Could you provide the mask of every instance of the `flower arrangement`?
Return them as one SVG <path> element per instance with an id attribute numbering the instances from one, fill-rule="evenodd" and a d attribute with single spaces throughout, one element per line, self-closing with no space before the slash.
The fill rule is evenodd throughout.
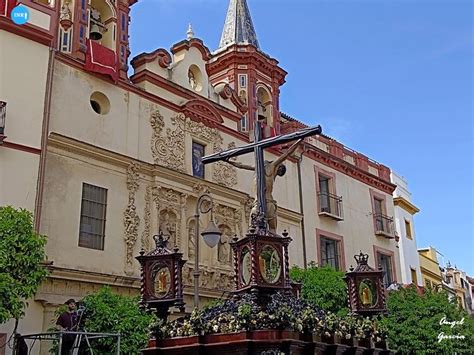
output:
<path id="1" fill-rule="evenodd" d="M 349 315 L 341 316 L 321 310 L 312 304 L 284 293 L 276 293 L 264 304 L 257 302 L 257 298 L 251 294 L 244 295 L 237 299 L 232 298 L 221 302 L 215 302 L 200 310 L 195 309 L 190 315 L 170 322 L 156 321 L 151 330 L 153 335 L 159 339 L 179 337 L 235 333 L 244 331 L 267 330 L 285 330 L 298 332 L 302 334 L 314 334 L 327 337 L 335 335 L 343 339 L 372 339 L 375 343 L 384 340 L 386 336 L 385 330 L 380 326 L 376 319 L 372 319 Z"/>

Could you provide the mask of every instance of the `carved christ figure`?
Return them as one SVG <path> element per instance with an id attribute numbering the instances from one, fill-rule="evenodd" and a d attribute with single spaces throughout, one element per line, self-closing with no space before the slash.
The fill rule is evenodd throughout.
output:
<path id="1" fill-rule="evenodd" d="M 277 225 L 277 204 L 273 197 L 273 188 L 274 182 L 277 176 L 284 176 L 286 172 L 286 167 L 282 163 L 296 150 L 303 139 L 299 139 L 283 154 L 279 158 L 274 161 L 265 161 L 264 165 L 265 173 L 265 196 L 267 208 L 266 214 L 266 218 L 270 232 L 276 233 Z M 257 176 L 254 176 L 254 190 L 255 198 L 251 213 L 252 217 L 256 215 L 258 211 L 257 196 Z M 255 167 L 229 160 L 226 160 L 226 162 L 238 168 L 248 170 L 255 171 Z"/>

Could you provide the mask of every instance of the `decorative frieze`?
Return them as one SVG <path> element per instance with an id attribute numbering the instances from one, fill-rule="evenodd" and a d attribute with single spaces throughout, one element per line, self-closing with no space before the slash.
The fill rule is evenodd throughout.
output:
<path id="1" fill-rule="evenodd" d="M 128 201 L 127 207 L 124 213 L 124 225 L 125 233 L 124 237 L 126 249 L 125 273 L 130 276 L 133 272 L 134 247 L 138 238 L 138 230 L 140 219 L 136 211 L 135 198 L 136 200 L 136 193 L 139 187 L 139 172 L 140 166 L 136 163 L 132 163 L 128 166 L 127 173 L 127 177 Z"/>
<path id="2" fill-rule="evenodd" d="M 194 121 L 186 117 L 183 113 L 179 113 L 175 116 L 171 118 L 171 127 L 165 129 L 165 125 L 164 118 L 157 109 L 150 115 L 150 123 L 152 128 L 151 149 L 154 163 L 181 172 L 186 173 L 185 157 L 185 141 L 186 133 L 212 146 L 212 153 L 222 151 L 223 138 L 219 130 L 207 126 L 201 122 Z M 213 180 L 219 184 L 228 187 L 234 187 L 237 183 L 237 173 L 235 167 L 223 162 L 219 162 L 213 169 Z M 235 147 L 235 143 L 230 143 L 229 148 Z"/>
<path id="3" fill-rule="evenodd" d="M 153 186 L 151 183 L 146 189 L 145 199 L 144 216 L 144 229 L 142 233 L 141 240 L 142 249 L 146 251 L 150 250 L 151 227 L 152 211 L 152 194 Z"/>
<path id="4" fill-rule="evenodd" d="M 161 165 L 171 169 L 185 173 L 186 172 L 185 161 L 185 133 L 183 129 L 185 118 L 183 114 L 179 114 L 171 118 L 171 123 L 173 128 L 167 128 L 164 133 L 165 122 L 163 117 L 160 113 L 158 109 L 150 115 L 150 122 L 152 129 L 151 148 L 152 154 L 155 164 Z"/>

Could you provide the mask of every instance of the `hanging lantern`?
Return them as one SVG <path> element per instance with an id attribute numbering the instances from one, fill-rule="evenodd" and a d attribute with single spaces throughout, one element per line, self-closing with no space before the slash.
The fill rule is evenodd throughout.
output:
<path id="1" fill-rule="evenodd" d="M 361 251 L 360 254 L 355 256 L 354 257 L 357 263 L 355 270 L 351 265 L 350 271 L 346 273 L 344 278 L 347 284 L 348 290 L 348 296 L 349 306 L 352 312 L 358 314 L 365 316 L 370 315 L 384 313 L 386 312 L 385 296 L 385 292 L 383 284 L 383 272 L 379 267 L 379 271 L 374 269 L 368 265 L 368 254 L 363 254 Z"/>
<path id="2" fill-rule="evenodd" d="M 176 247 L 172 250 L 167 248 L 167 239 L 164 238 L 162 231 L 160 234 L 153 237 L 155 241 L 156 245 L 155 249 L 147 253 L 143 249 L 140 253 L 140 256 L 136 257 L 141 266 L 141 306 L 155 311 L 158 317 L 166 319 L 169 313 L 169 308 L 175 306 L 183 313 L 184 311 L 182 273 L 182 268 L 185 263 L 182 259 L 182 255 Z"/>
<path id="3" fill-rule="evenodd" d="M 289 267 L 288 246 L 291 240 L 286 231 L 281 236 L 271 235 L 259 235 L 253 226 L 243 239 L 238 240 L 236 237 L 231 244 L 233 252 L 236 287 L 236 293 L 252 292 L 264 295 L 273 293 L 282 290 L 287 290 L 291 291 L 292 287 L 290 283 L 289 274 Z"/>

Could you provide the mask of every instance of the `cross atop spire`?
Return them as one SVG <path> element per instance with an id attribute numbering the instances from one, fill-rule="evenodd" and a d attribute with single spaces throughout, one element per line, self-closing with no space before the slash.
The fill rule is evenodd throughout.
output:
<path id="1" fill-rule="evenodd" d="M 226 47 L 233 44 L 250 44 L 259 49 L 259 46 L 255 31 L 248 6 L 246 0 L 230 0 L 226 18 L 220 42 L 219 49 Z"/>

